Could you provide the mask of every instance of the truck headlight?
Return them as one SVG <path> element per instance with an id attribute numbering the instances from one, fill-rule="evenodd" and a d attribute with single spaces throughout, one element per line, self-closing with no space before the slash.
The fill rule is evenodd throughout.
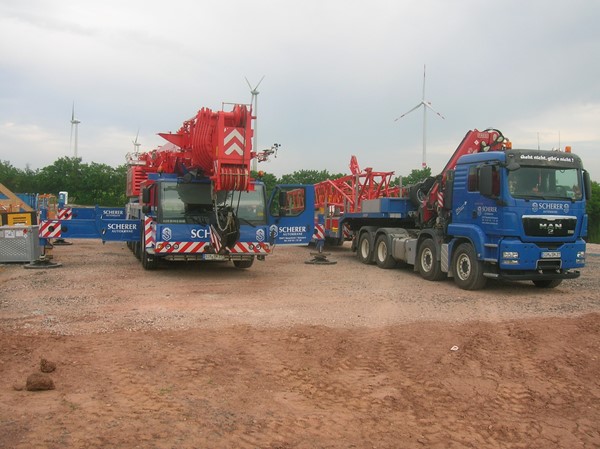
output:
<path id="1" fill-rule="evenodd" d="M 585 251 L 578 251 L 577 254 L 577 258 L 580 259 L 584 259 L 585 257 Z"/>
<path id="2" fill-rule="evenodd" d="M 519 257 L 519 253 L 515 251 L 506 251 L 502 253 L 502 258 L 505 259 L 518 259 Z"/>

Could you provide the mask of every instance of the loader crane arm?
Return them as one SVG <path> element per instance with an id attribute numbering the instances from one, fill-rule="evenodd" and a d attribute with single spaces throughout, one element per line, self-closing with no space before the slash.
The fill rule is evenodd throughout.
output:
<path id="1" fill-rule="evenodd" d="M 411 187 L 411 197 L 419 208 L 418 218 L 417 222 L 420 227 L 431 227 L 435 225 L 435 220 L 443 213 L 444 195 L 444 188 L 446 184 L 448 173 L 455 168 L 460 157 L 464 155 L 492 151 L 503 151 L 510 147 L 510 143 L 499 130 L 490 128 L 483 131 L 475 129 L 467 132 L 440 174 L 435 177 L 431 177 Z"/>

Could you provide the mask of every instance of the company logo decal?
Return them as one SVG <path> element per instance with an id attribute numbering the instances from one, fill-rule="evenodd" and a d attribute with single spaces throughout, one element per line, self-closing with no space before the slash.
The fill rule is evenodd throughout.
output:
<path id="1" fill-rule="evenodd" d="M 161 233 L 161 237 L 163 241 L 169 241 L 172 237 L 172 232 L 170 228 L 166 227 L 164 228 L 163 228 Z"/>
<path id="2" fill-rule="evenodd" d="M 569 203 L 555 203 L 537 202 L 533 202 L 531 206 L 533 212 L 544 211 L 560 212 L 561 211 L 567 214 L 570 209 Z"/>

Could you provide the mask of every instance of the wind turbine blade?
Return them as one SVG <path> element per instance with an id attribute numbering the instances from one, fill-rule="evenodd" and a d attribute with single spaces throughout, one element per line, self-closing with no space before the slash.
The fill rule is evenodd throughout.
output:
<path id="1" fill-rule="evenodd" d="M 425 103 L 423 102 L 421 102 L 407 112 L 403 114 L 394 120 L 395 121 L 397 121 L 405 116 L 409 114 L 420 107 Z"/>
<path id="2" fill-rule="evenodd" d="M 445 119 L 445 118 L 442 114 L 438 112 L 429 104 L 425 102 L 424 101 L 423 105 L 430 109 L 436 114 L 443 119 Z"/>
<path id="3" fill-rule="evenodd" d="M 256 92 L 256 88 L 257 90 L 260 84 L 261 84 L 265 77 L 265 75 L 263 75 L 263 76 L 255 87 L 254 89 Z"/>
<path id="4" fill-rule="evenodd" d="M 426 65 L 424 65 L 424 70 L 423 83 L 422 100 L 424 103 L 425 101 L 425 92 L 426 74 Z"/>
<path id="5" fill-rule="evenodd" d="M 247 78 L 246 76 L 245 79 L 251 91 L 253 90 L 251 85 L 248 79 Z"/>
<path id="6" fill-rule="evenodd" d="M 72 108 L 72 116 L 71 121 L 74 121 L 74 103 L 73 101 Z"/>

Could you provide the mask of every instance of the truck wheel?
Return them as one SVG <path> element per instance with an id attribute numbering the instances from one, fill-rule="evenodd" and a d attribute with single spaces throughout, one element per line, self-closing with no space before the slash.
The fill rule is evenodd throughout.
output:
<path id="1" fill-rule="evenodd" d="M 434 241 L 428 238 L 422 242 L 419 248 L 417 260 L 417 267 L 419 272 L 424 279 L 432 281 L 438 281 L 444 279 L 445 274 L 441 269 L 441 265 L 439 260 L 437 260 L 437 249 Z"/>
<path id="2" fill-rule="evenodd" d="M 373 264 L 373 238 L 371 232 L 363 232 L 360 236 L 358 241 L 357 254 L 358 258 L 362 263 L 367 264 Z"/>
<path id="3" fill-rule="evenodd" d="M 554 288 L 561 284 L 562 283 L 562 279 L 556 279 L 554 280 L 536 280 L 532 281 L 536 287 L 541 288 Z"/>
<path id="4" fill-rule="evenodd" d="M 142 248 L 141 253 L 141 261 L 142 265 L 145 270 L 153 270 L 157 268 L 158 264 L 158 258 L 151 254 L 147 253 L 147 251 L 146 250 Z"/>
<path id="5" fill-rule="evenodd" d="M 375 246 L 375 259 L 376 263 L 379 268 L 387 269 L 392 268 L 396 265 L 396 261 L 391 254 L 391 248 L 389 244 L 388 236 L 383 234 L 377 238 Z"/>
<path id="6" fill-rule="evenodd" d="M 249 268 L 253 265 L 254 259 L 253 257 L 252 259 L 246 260 L 234 260 L 233 263 L 236 268 L 243 269 Z"/>
<path id="7" fill-rule="evenodd" d="M 483 288 L 488 280 L 483 275 L 483 263 L 477 259 L 474 247 L 468 243 L 463 243 L 458 246 L 454 254 L 452 264 L 455 283 L 459 288 L 467 290 L 477 290 Z"/>
<path id="8" fill-rule="evenodd" d="M 139 242 L 134 242 L 133 245 L 133 253 L 138 260 L 141 260 L 141 252 L 143 251 L 142 244 Z"/>

